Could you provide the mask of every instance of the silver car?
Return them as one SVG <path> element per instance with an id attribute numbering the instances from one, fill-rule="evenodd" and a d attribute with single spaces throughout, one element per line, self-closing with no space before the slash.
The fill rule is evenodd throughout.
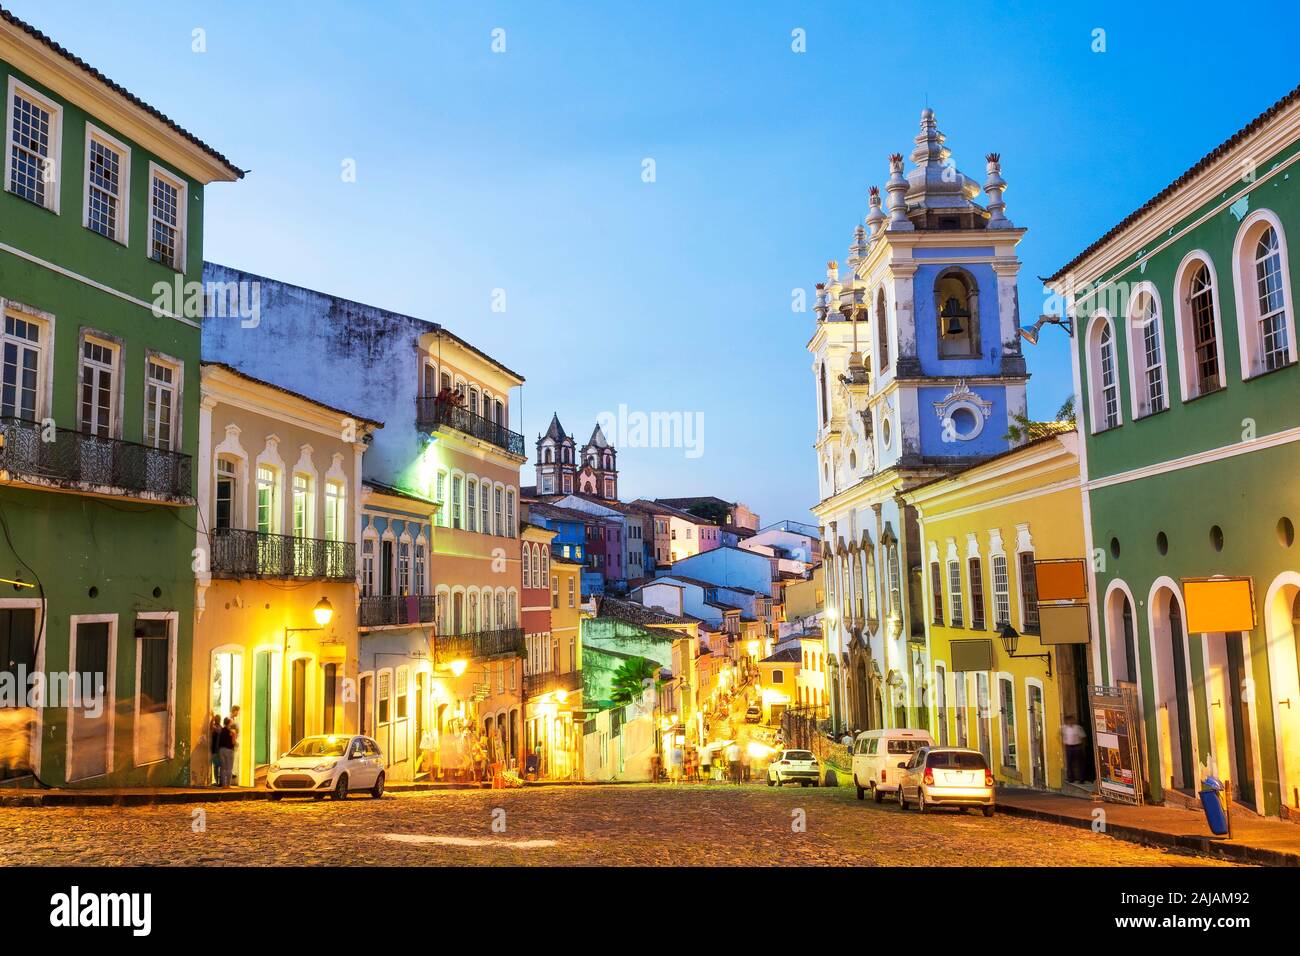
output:
<path id="1" fill-rule="evenodd" d="M 269 767 L 266 781 L 272 799 L 279 799 L 286 794 L 308 796 L 319 799 L 327 795 L 335 799 L 345 799 L 350 792 L 365 791 L 377 799 L 383 796 L 385 777 L 383 755 L 375 740 L 362 735 L 319 735 L 304 738 Z"/>
<path id="2" fill-rule="evenodd" d="M 981 751 L 962 748 L 932 747 L 918 749 L 909 761 L 898 763 L 899 774 L 898 803 L 905 810 L 912 803 L 921 813 L 936 807 L 979 807 L 987 818 L 995 812 L 995 780 Z"/>

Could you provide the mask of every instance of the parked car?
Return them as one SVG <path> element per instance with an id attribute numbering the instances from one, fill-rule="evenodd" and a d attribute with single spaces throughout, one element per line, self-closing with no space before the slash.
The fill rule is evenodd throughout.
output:
<path id="1" fill-rule="evenodd" d="M 327 795 L 339 800 L 345 799 L 350 792 L 367 791 L 376 799 L 383 795 L 385 778 L 383 755 L 377 743 L 371 738 L 359 735 L 320 735 L 305 737 L 269 767 L 267 782 L 273 800 L 282 798 L 286 793 L 322 798 Z"/>
<path id="2" fill-rule="evenodd" d="M 780 786 L 789 782 L 797 782 L 802 786 L 820 786 L 820 766 L 814 754 L 806 750 L 781 750 L 770 762 L 767 769 L 767 781 L 769 786 Z"/>
<path id="3" fill-rule="evenodd" d="M 898 768 L 901 775 L 897 792 L 899 805 L 905 810 L 910 803 L 922 812 L 937 807 L 979 807 L 987 818 L 995 812 L 995 780 L 981 751 L 962 748 L 920 748 L 908 761 L 899 763 Z"/>
<path id="4" fill-rule="evenodd" d="M 897 791 L 897 764 L 902 760 L 909 759 L 919 748 L 934 746 L 934 740 L 927 731 L 907 729 L 883 729 L 866 731 L 858 735 L 855 741 L 851 768 L 858 799 L 864 799 L 866 791 L 871 790 L 874 801 L 881 802 L 884 794 Z"/>
<path id="5" fill-rule="evenodd" d="M 762 711 L 761 706 L 757 703 L 751 703 L 747 709 L 745 715 L 745 719 L 746 723 L 760 723 L 762 716 Z"/>

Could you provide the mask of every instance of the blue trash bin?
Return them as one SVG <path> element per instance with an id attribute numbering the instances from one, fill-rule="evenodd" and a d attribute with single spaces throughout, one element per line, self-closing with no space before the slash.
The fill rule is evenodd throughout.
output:
<path id="1" fill-rule="evenodd" d="M 1209 776 L 1203 782 L 1199 795 L 1210 830 L 1215 836 L 1226 836 L 1229 832 L 1228 822 L 1221 796 L 1223 789 L 1222 782 L 1215 777 Z"/>

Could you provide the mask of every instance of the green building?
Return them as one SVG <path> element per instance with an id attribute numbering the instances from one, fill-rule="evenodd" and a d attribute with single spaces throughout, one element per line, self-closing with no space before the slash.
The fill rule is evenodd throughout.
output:
<path id="1" fill-rule="evenodd" d="M 227 159 L 41 33 L 0 8 L 0 88 L 6 96 L 0 225 L 0 580 L 0 701 L 6 727 L 30 723 L 30 753 L 0 753 L 0 777 L 30 779 L 31 768 L 50 786 L 170 785 L 186 783 L 193 609 L 195 520 L 193 459 L 198 445 L 203 186 L 243 175 Z"/>
<path id="2" fill-rule="evenodd" d="M 1267 815 L 1300 814 L 1300 684 L 1297 677 L 1296 619 L 1300 611 L 1299 487 L 1287 477 L 1300 471 L 1300 386 L 1289 240 L 1300 235 L 1300 87 L 1216 148 L 1047 280 L 1069 311 L 1081 427 L 1084 510 L 1092 557 L 1093 663 L 1103 684 L 1136 684 L 1142 722 L 1147 795 L 1153 801 L 1186 801 L 1210 769 L 1228 779 L 1237 803 Z"/>

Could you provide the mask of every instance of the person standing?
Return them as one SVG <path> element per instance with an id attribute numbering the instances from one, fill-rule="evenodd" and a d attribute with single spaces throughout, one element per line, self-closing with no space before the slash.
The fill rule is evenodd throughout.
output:
<path id="1" fill-rule="evenodd" d="M 1086 731 L 1078 722 L 1075 716 L 1069 715 L 1061 728 L 1062 742 L 1064 746 L 1066 758 L 1066 782 L 1081 782 L 1084 778 L 1084 765 L 1083 752 L 1086 739 Z"/>
<path id="2" fill-rule="evenodd" d="M 218 748 L 219 756 L 219 786 L 223 788 L 229 788 L 232 778 L 236 737 L 232 718 L 228 717 L 224 720 L 219 736 Z"/>
<path id="3" fill-rule="evenodd" d="M 710 748 L 705 745 L 701 745 L 698 749 L 698 757 L 701 768 L 701 774 L 703 782 L 707 784 L 711 781 L 713 752 Z"/>
<path id="4" fill-rule="evenodd" d="M 221 766 L 219 749 L 222 726 L 221 718 L 217 712 L 212 712 L 208 730 L 209 738 L 211 777 L 210 782 L 212 786 L 220 786 L 221 780 Z"/>
<path id="5" fill-rule="evenodd" d="M 749 748 L 750 747 L 746 746 L 740 749 L 740 753 L 742 777 L 742 781 L 746 783 L 750 782 L 751 778 L 751 765 L 752 759 Z"/>
<path id="6" fill-rule="evenodd" d="M 733 784 L 739 784 L 741 781 L 741 749 L 738 743 L 733 740 L 726 749 L 726 755 L 730 779 Z"/>

